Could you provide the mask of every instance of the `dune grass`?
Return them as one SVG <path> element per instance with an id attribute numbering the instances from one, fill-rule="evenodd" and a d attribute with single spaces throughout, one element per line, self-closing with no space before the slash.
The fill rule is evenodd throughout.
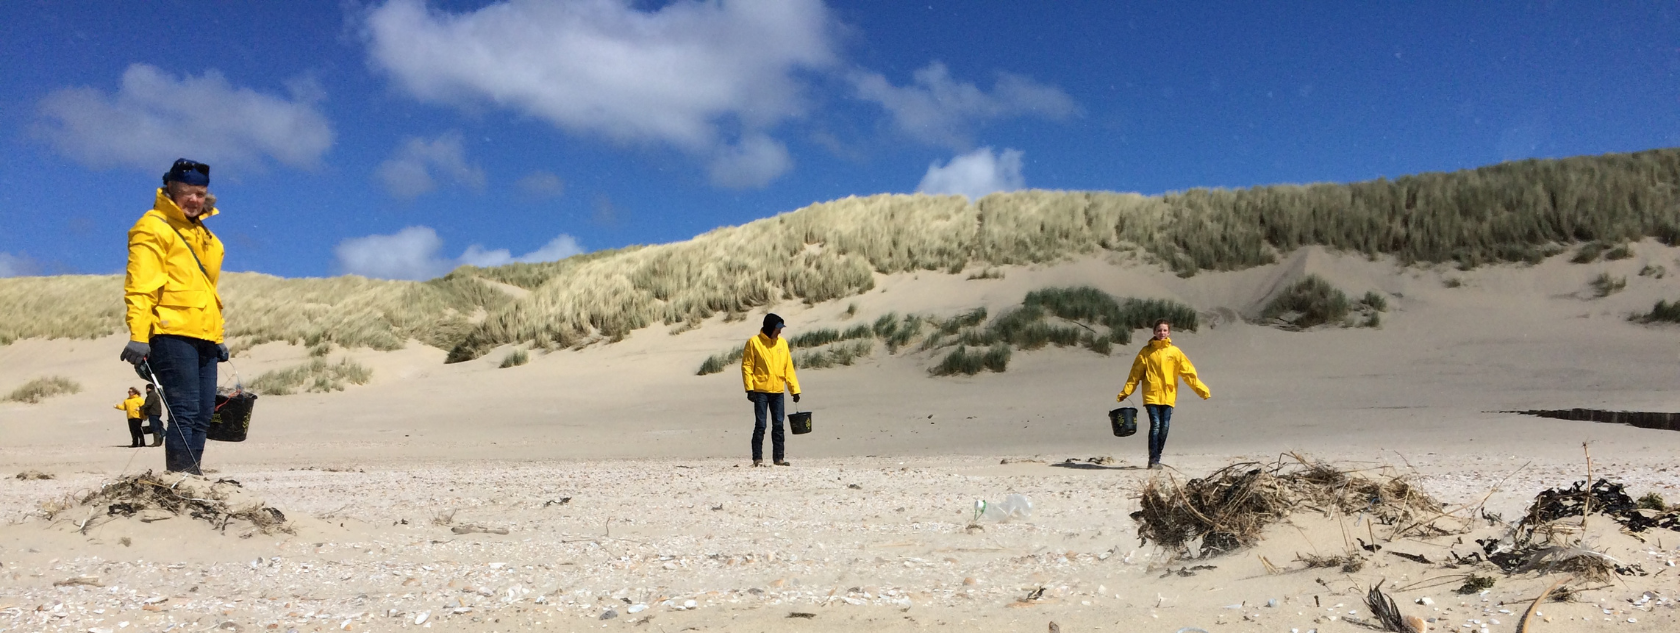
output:
<path id="1" fill-rule="evenodd" d="M 1130 298 L 1118 299 L 1091 287 L 1045 288 L 1028 293 L 1020 306 L 1010 308 L 989 321 L 986 308 L 977 308 L 945 317 L 891 313 L 878 316 L 871 325 L 858 325 L 843 331 L 819 328 L 790 339 L 796 369 L 815 369 L 851 365 L 857 359 L 872 355 L 877 340 L 883 342 L 891 355 L 915 343 L 917 352 L 945 353 L 941 360 L 929 371 L 935 375 L 972 374 L 985 370 L 1004 372 L 1014 349 L 1033 350 L 1049 346 L 1083 346 L 1102 355 L 1111 354 L 1113 343 L 1129 344 L 1131 330 L 1150 327 L 1156 319 L 1167 318 L 1181 329 L 1195 331 L 1199 324 L 1195 310 L 1174 301 Z M 738 348 L 706 358 L 696 374 L 718 373 L 740 361 L 742 350 Z"/>
<path id="2" fill-rule="evenodd" d="M 282 369 L 269 371 L 259 376 L 249 385 L 252 390 L 262 395 L 287 395 L 300 392 L 325 393 L 345 390 L 346 384 L 365 385 L 371 378 L 372 370 L 348 358 L 332 363 L 323 358 L 313 358 L 306 363 Z"/>
<path id="3" fill-rule="evenodd" d="M 509 368 L 523 365 L 529 363 L 529 352 L 522 348 L 518 348 L 508 353 L 500 363 L 499 368 Z"/>
<path id="4" fill-rule="evenodd" d="M 718 373 L 740 361 L 744 353 L 744 344 L 729 351 L 708 357 L 702 364 L 696 374 L 701 376 Z"/>
<path id="5" fill-rule="evenodd" d="M 1625 277 L 1615 277 L 1606 272 L 1602 272 L 1588 283 L 1595 298 L 1603 298 L 1620 291 L 1626 287 L 1627 281 Z"/>
<path id="6" fill-rule="evenodd" d="M 1350 311 L 1349 301 L 1345 294 L 1317 275 L 1307 275 L 1271 300 L 1262 311 L 1262 318 L 1268 321 L 1280 322 L 1291 329 L 1305 329 L 1320 325 L 1341 323 Z"/>
<path id="7" fill-rule="evenodd" d="M 1669 302 L 1665 300 L 1659 300 L 1650 312 L 1643 314 L 1636 314 L 1629 318 L 1635 321 L 1646 323 L 1680 323 L 1680 300 Z"/>
<path id="8" fill-rule="evenodd" d="M 508 304 L 513 298 L 472 276 L 454 275 L 426 282 L 374 280 L 355 276 L 288 279 L 261 274 L 225 272 L 220 285 L 230 347 L 244 349 L 267 342 L 282 341 L 314 347 L 324 344 L 385 350 L 401 349 L 411 338 L 446 350 L 454 347 L 474 325 L 472 317 Z M 27 277 L 0 279 L 0 345 L 24 338 L 96 338 L 125 331 L 121 276 L 70 276 L 66 277 Z"/>
<path id="9" fill-rule="evenodd" d="M 1274 185 L 1241 189 L 1197 189 L 1157 196 L 1118 193 L 1026 191 L 988 195 L 971 205 L 963 196 L 881 195 L 821 203 L 740 226 L 721 228 L 680 243 L 602 251 L 549 263 L 458 269 L 442 279 L 419 283 L 355 279 L 285 279 L 231 272 L 224 280 L 229 335 L 248 344 L 281 340 L 310 345 L 326 339 L 341 347 L 397 348 L 411 338 L 449 351 L 450 362 L 475 358 L 502 344 L 553 349 L 616 341 L 653 324 L 695 323 L 721 313 L 729 319 L 784 300 L 817 303 L 857 295 L 874 288 L 874 275 L 918 271 L 956 272 L 978 264 L 982 279 L 993 266 L 1054 262 L 1100 252 L 1130 253 L 1185 277 L 1203 271 L 1236 270 L 1274 262 L 1280 254 L 1310 245 L 1412 263 L 1452 263 L 1465 270 L 1490 263 L 1538 261 L 1576 244 L 1591 244 L 1594 261 L 1646 236 L 1680 245 L 1680 149 L 1513 162 L 1476 169 L 1343 184 Z M 22 338 L 86 338 L 107 335 L 122 328 L 119 277 L 0 278 L 0 345 Z M 517 299 L 481 279 L 530 290 Z"/>
<path id="10" fill-rule="evenodd" d="M 54 375 L 34 379 L 18 387 L 9 393 L 4 399 L 8 401 L 36 404 L 47 398 L 62 395 L 79 393 L 83 388 L 78 383 L 66 377 Z"/>
<path id="11" fill-rule="evenodd" d="M 801 349 L 794 352 L 793 358 L 794 366 L 801 369 L 820 369 L 838 366 L 851 366 L 857 359 L 869 357 L 873 352 L 875 343 L 872 339 L 841 342 L 813 349 Z"/>
<path id="12" fill-rule="evenodd" d="M 963 345 L 959 345 L 944 356 L 938 364 L 928 370 L 934 376 L 973 375 L 981 371 L 1004 372 L 1012 355 L 1012 351 L 1008 344 L 998 343 L 982 350 L 971 350 Z"/>
<path id="13" fill-rule="evenodd" d="M 1347 295 L 1324 279 L 1316 275 L 1307 275 L 1273 298 L 1262 310 L 1261 319 L 1286 329 L 1302 330 L 1326 324 L 1344 327 L 1379 327 L 1381 322 L 1380 313 L 1387 310 L 1387 299 L 1374 291 L 1368 291 L 1358 301 L 1350 301 Z M 1362 316 L 1362 322 L 1349 318 L 1356 314 Z"/>
<path id="14" fill-rule="evenodd" d="M 1103 356 L 1111 353 L 1114 344 L 1130 344 L 1132 330 L 1150 328 L 1156 320 L 1166 319 L 1179 329 L 1193 331 L 1199 327 L 1198 315 L 1192 308 L 1174 301 L 1130 298 L 1118 299 L 1092 287 L 1042 288 L 1028 293 L 1020 306 L 1009 309 L 987 322 L 984 310 L 977 310 L 940 322 L 934 333 L 922 342 L 923 350 L 936 350 L 956 345 L 963 349 L 963 353 L 951 352 L 947 355 L 953 365 L 943 367 L 967 367 L 967 358 L 982 353 L 967 350 L 971 348 L 991 350 L 1001 346 L 1022 350 L 1035 350 L 1050 345 L 1061 347 L 1082 346 Z"/>

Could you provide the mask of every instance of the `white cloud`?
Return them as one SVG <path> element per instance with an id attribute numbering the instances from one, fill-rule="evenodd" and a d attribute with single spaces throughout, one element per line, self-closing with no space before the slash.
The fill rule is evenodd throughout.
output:
<path id="1" fill-rule="evenodd" d="M 535 263 L 555 261 L 587 252 L 573 236 L 561 234 L 542 247 L 523 256 L 514 257 L 508 249 L 487 250 L 476 244 L 469 246 L 459 259 L 460 263 L 484 267 L 500 266 L 512 263 Z"/>
<path id="2" fill-rule="evenodd" d="M 1000 191 L 1013 191 L 1025 188 L 1025 182 L 1022 173 L 1022 151 L 1007 149 L 995 155 L 991 147 L 984 147 L 968 153 L 956 156 L 943 166 L 937 161 L 931 164 L 917 188 L 917 192 L 932 194 L 959 194 L 967 196 L 971 201 L 977 200 L 987 194 Z"/>
<path id="3" fill-rule="evenodd" d="M 33 132 L 66 156 L 92 167 L 131 166 L 163 173 L 175 158 L 186 157 L 220 167 L 260 168 L 267 160 L 302 168 L 314 167 L 334 142 L 334 133 L 325 116 L 315 107 L 324 94 L 317 83 L 306 79 L 289 83 L 290 99 L 231 85 L 220 73 L 212 69 L 199 76 L 176 77 L 147 64 L 132 64 L 124 71 L 119 89 L 113 96 L 91 86 L 54 90 L 39 102 L 40 117 Z"/>
<path id="4" fill-rule="evenodd" d="M 36 267 L 33 261 L 25 257 L 16 256 L 0 251 L 0 278 L 31 275 L 35 273 Z"/>
<path id="5" fill-rule="evenodd" d="M 377 278 L 422 280 L 436 277 L 446 273 L 454 267 L 451 262 L 435 257 L 443 242 L 432 228 L 421 226 L 412 226 L 390 235 L 374 235 L 343 240 L 334 249 L 339 268 L 345 273 Z"/>
<path id="6" fill-rule="evenodd" d="M 700 157 L 718 156 L 711 172 L 722 186 L 758 186 L 786 170 L 785 150 L 762 134 L 779 123 L 804 113 L 803 83 L 796 76 L 801 70 L 826 68 L 835 62 L 830 13 L 820 0 L 680 0 L 647 12 L 631 0 L 578 0 L 567 2 L 508 0 L 462 14 L 430 9 L 420 0 L 392 0 L 371 10 L 365 23 L 372 64 L 390 73 L 408 93 L 427 101 L 465 105 L 485 101 L 542 119 L 569 131 L 602 135 L 621 142 L 666 142 Z M 718 128 L 739 129 L 740 140 L 731 141 Z"/>
<path id="7" fill-rule="evenodd" d="M 343 240 L 334 250 L 340 272 L 377 278 L 419 280 L 431 279 L 445 274 L 461 265 L 498 266 L 516 262 L 532 263 L 554 261 L 586 252 L 574 237 L 562 233 L 543 247 L 515 258 L 508 249 L 487 249 L 477 244 L 469 246 L 458 258 L 450 259 L 437 256 L 444 243 L 433 228 L 422 226 L 411 226 L 389 235 L 374 235 Z"/>
<path id="8" fill-rule="evenodd" d="M 393 156 L 380 164 L 375 173 L 390 194 L 398 198 L 411 199 L 436 189 L 438 177 L 446 178 L 456 184 L 481 189 L 486 185 L 486 177 L 482 169 L 466 161 L 460 132 L 449 132 L 431 140 L 414 137 L 407 138 Z"/>
<path id="9" fill-rule="evenodd" d="M 1023 76 L 1000 72 L 989 94 L 972 83 L 955 81 L 944 63 L 935 61 L 914 73 L 912 84 L 901 87 L 895 86 L 881 74 L 861 71 L 853 73 L 851 80 L 860 99 L 877 103 L 886 109 L 899 129 L 911 137 L 927 143 L 961 148 L 968 145 L 968 129 L 977 124 L 1015 116 L 1032 115 L 1058 120 L 1078 114 L 1079 109 L 1074 100 L 1058 88 L 1040 83 Z"/>
<path id="10" fill-rule="evenodd" d="M 544 171 L 535 171 L 521 178 L 515 185 L 528 195 L 545 198 L 556 198 L 564 195 L 565 185 L 563 179 L 552 173 Z"/>
<path id="11" fill-rule="evenodd" d="M 763 187 L 792 168 L 792 160 L 785 145 L 765 135 L 754 134 L 743 138 L 739 144 L 720 148 L 714 157 L 709 169 L 712 182 L 723 187 L 741 189 Z"/>

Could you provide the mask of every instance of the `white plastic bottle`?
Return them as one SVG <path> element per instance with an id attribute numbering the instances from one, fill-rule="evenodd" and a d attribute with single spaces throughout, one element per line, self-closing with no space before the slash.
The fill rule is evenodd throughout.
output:
<path id="1" fill-rule="evenodd" d="M 1020 494 L 1010 494 L 1005 497 L 1002 502 L 992 503 L 977 499 L 975 506 L 976 520 L 983 519 L 995 522 L 1003 522 L 1030 518 L 1032 510 L 1032 503 L 1028 497 Z"/>

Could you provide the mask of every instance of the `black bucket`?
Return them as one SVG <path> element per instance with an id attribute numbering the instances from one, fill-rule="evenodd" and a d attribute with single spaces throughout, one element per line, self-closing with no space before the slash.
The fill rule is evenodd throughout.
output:
<path id="1" fill-rule="evenodd" d="M 210 440 L 229 442 L 240 442 L 246 440 L 251 416 L 257 395 L 247 392 L 237 392 L 229 396 L 217 395 L 215 407 L 206 436 Z"/>
<path id="2" fill-rule="evenodd" d="M 812 412 L 798 412 L 789 415 L 788 420 L 792 434 L 807 434 L 812 432 Z"/>
<path id="3" fill-rule="evenodd" d="M 1127 437 L 1133 435 L 1138 431 L 1136 421 L 1137 411 L 1136 407 L 1123 407 L 1111 410 L 1108 414 L 1111 424 L 1113 434 L 1118 437 Z"/>

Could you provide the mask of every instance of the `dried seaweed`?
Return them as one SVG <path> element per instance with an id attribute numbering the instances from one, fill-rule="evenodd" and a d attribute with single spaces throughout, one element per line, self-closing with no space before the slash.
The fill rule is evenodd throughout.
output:
<path id="1" fill-rule="evenodd" d="M 166 482 L 164 478 L 148 471 L 141 474 L 127 476 L 110 483 L 82 498 L 79 503 L 85 507 L 104 506 L 106 516 L 130 517 L 148 510 L 158 510 L 179 516 L 186 516 L 205 521 L 224 532 L 233 521 L 242 521 L 265 534 L 276 532 L 293 533 L 284 514 L 279 510 L 259 502 L 230 504 L 229 499 L 243 490 L 240 483 L 231 479 Z M 171 474 L 171 478 L 184 476 Z"/>
<path id="2" fill-rule="evenodd" d="M 1303 508 L 1365 514 L 1381 525 L 1425 525 L 1440 517 L 1441 504 L 1399 477 L 1379 481 L 1343 471 L 1322 462 L 1312 463 L 1296 455 L 1294 463 L 1282 463 L 1270 468 L 1254 462 L 1234 464 L 1180 485 L 1176 480 L 1155 478 L 1146 484 L 1140 498 L 1141 510 L 1131 515 L 1137 523 L 1141 540 L 1185 553 L 1195 544 L 1205 557 L 1256 544 L 1264 528 Z"/>

